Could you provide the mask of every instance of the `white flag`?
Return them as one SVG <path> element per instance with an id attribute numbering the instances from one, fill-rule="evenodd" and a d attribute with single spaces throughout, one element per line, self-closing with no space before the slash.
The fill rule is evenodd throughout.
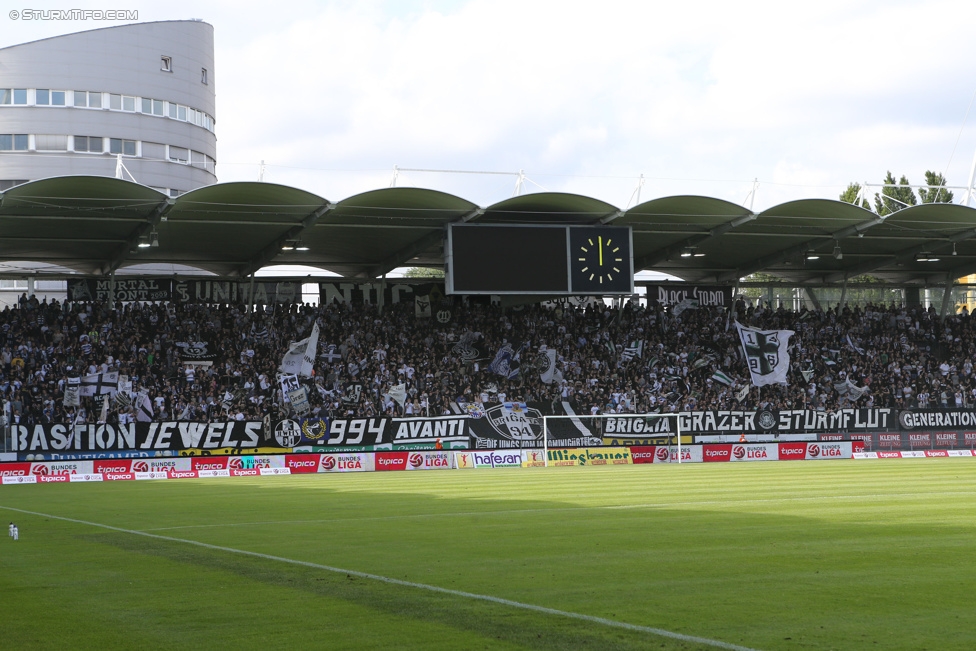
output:
<path id="1" fill-rule="evenodd" d="M 790 364 L 790 358 L 788 350 L 789 339 L 795 332 L 790 330 L 761 330 L 744 326 L 736 323 L 744 355 L 750 370 L 752 385 L 757 386 L 763 386 L 773 384 L 788 384 L 787 375 Z"/>
<path id="2" fill-rule="evenodd" d="M 67 378 L 64 390 L 63 407 L 76 407 L 80 406 L 80 378 L 76 377 L 77 378 Z"/>
<path id="3" fill-rule="evenodd" d="M 389 396 L 402 407 L 404 405 L 406 398 L 406 391 L 405 382 L 397 385 L 392 386 L 389 391 Z"/>
<path id="4" fill-rule="evenodd" d="M 685 311 L 689 309 L 698 309 L 699 305 L 698 299 L 686 298 L 674 305 L 671 310 L 675 316 L 680 316 Z"/>
<path id="5" fill-rule="evenodd" d="M 423 318 L 428 318 L 432 316 L 431 298 L 429 295 L 425 296 L 415 296 L 415 316 Z"/>
<path id="6" fill-rule="evenodd" d="M 283 358 L 279 369 L 282 373 L 308 377 L 312 375 L 313 364 L 315 360 L 319 331 L 317 322 L 313 327 L 311 334 L 308 338 L 292 343 Z"/>

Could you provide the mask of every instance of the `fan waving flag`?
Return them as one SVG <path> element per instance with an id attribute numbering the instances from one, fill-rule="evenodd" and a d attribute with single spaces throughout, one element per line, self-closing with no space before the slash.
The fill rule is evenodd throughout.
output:
<path id="1" fill-rule="evenodd" d="M 790 337 L 794 335 L 794 331 L 788 330 L 761 330 L 744 326 L 736 323 L 740 338 L 744 355 L 749 367 L 753 386 L 763 386 L 773 384 L 788 384 L 787 378 L 790 362 L 788 347 Z"/>
<path id="2" fill-rule="evenodd" d="M 309 337 L 300 341 L 291 343 L 288 351 L 283 358 L 279 369 L 282 373 L 308 377 L 312 375 L 314 361 L 316 356 L 319 328 L 316 322 Z"/>
<path id="3" fill-rule="evenodd" d="M 104 394 L 112 395 L 118 392 L 119 378 L 119 374 L 116 370 L 112 372 L 106 372 L 83 376 L 80 381 L 79 385 L 80 391 L 80 396 L 87 397 Z"/>

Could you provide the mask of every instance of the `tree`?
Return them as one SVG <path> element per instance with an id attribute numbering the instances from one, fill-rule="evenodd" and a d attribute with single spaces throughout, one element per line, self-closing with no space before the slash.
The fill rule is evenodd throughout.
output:
<path id="1" fill-rule="evenodd" d="M 862 197 L 860 203 L 857 202 L 858 195 L 861 193 L 862 188 L 860 184 L 852 182 L 848 186 L 846 190 L 839 196 L 840 201 L 851 204 L 858 205 L 866 210 L 870 210 L 870 205 L 868 201 Z"/>
<path id="2" fill-rule="evenodd" d="M 917 200 L 907 178 L 903 175 L 897 183 L 889 170 L 884 181 L 885 186 L 880 194 L 875 193 L 875 208 L 878 216 L 885 216 L 917 204 Z"/>
<path id="3" fill-rule="evenodd" d="M 945 189 L 946 183 L 945 177 L 942 174 L 931 171 L 925 171 L 925 179 L 927 188 L 920 188 L 919 195 L 922 203 L 952 203 L 953 199 L 953 193 Z"/>

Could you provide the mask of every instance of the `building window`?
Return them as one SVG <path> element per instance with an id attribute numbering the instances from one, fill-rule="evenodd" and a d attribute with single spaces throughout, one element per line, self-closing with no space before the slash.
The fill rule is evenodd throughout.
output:
<path id="1" fill-rule="evenodd" d="M 208 72 L 206 68 L 202 68 L 201 71 L 201 83 L 206 84 L 208 84 Z"/>
<path id="2" fill-rule="evenodd" d="M 74 151 L 77 152 L 102 153 L 104 151 L 103 146 L 103 138 L 99 137 L 74 136 Z"/>
<path id="3" fill-rule="evenodd" d="M 134 112 L 136 104 L 136 98 L 129 96 L 122 96 L 122 110 L 125 111 Z"/>
<path id="4" fill-rule="evenodd" d="M 187 121 L 187 106 L 178 105 L 177 114 L 177 119 L 181 121 Z"/>
<path id="5" fill-rule="evenodd" d="M 13 104 L 18 105 L 27 105 L 27 89 L 13 89 Z"/>
<path id="6" fill-rule="evenodd" d="M 65 106 L 65 91 L 52 90 L 46 89 L 35 89 L 35 105 L 50 106 Z"/>
<path id="7" fill-rule="evenodd" d="M 141 98 L 141 112 L 145 114 L 152 114 L 152 100 L 148 98 Z"/>
<path id="8" fill-rule="evenodd" d="M 101 108 L 102 102 L 102 94 L 98 92 L 76 91 L 74 93 L 74 107 Z"/>
<path id="9" fill-rule="evenodd" d="M 122 110 L 122 96 L 118 94 L 109 94 L 109 108 L 112 110 Z"/>
<path id="10" fill-rule="evenodd" d="M 163 107 L 163 102 L 160 100 L 155 100 L 155 98 L 152 102 L 152 114 L 159 116 L 164 116 Z"/>
<path id="11" fill-rule="evenodd" d="M 121 154 L 127 156 L 136 156 L 136 141 L 111 138 L 110 141 L 110 153 L 115 154 Z"/>
<path id="12" fill-rule="evenodd" d="M 39 134 L 34 136 L 35 142 L 35 149 L 38 151 L 67 151 L 67 135 L 55 135 Z"/>
<path id="13" fill-rule="evenodd" d="M 12 89 L 0 89 L 0 105 L 8 105 L 12 103 Z"/>
<path id="14" fill-rule="evenodd" d="M 189 162 L 189 151 L 185 148 L 173 146 L 169 146 L 169 161 L 185 164 Z"/>
<path id="15" fill-rule="evenodd" d="M 8 190 L 18 185 L 23 184 L 28 182 L 28 180 L 7 180 L 3 179 L 5 180 L 0 180 L 0 192 Z"/>
<path id="16" fill-rule="evenodd" d="M 161 70 L 167 72 L 173 72 L 172 65 L 172 58 L 168 56 L 161 56 Z"/>
<path id="17" fill-rule="evenodd" d="M 27 134 L 0 134 L 0 151 L 28 151 L 29 137 Z"/>
<path id="18" fill-rule="evenodd" d="M 170 118 L 175 119 L 177 118 L 177 104 L 170 102 L 168 104 L 168 114 Z"/>

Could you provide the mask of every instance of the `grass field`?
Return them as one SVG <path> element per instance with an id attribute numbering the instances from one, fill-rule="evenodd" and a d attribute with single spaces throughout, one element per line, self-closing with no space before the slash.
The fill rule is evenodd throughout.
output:
<path id="1" fill-rule="evenodd" d="M 0 649 L 164 648 L 169 649 L 731 649 L 976 649 L 976 459 L 915 460 L 795 462 L 393 473 L 9 486 L 0 486 L 0 518 L 19 523 L 21 541 L 0 540 Z M 463 592 L 468 596 L 368 578 L 356 572 Z M 612 621 L 603 622 L 525 608 L 524 604 Z M 652 628 L 703 640 L 668 637 Z M 478 599 L 475 595 L 519 602 L 514 604 Z"/>

